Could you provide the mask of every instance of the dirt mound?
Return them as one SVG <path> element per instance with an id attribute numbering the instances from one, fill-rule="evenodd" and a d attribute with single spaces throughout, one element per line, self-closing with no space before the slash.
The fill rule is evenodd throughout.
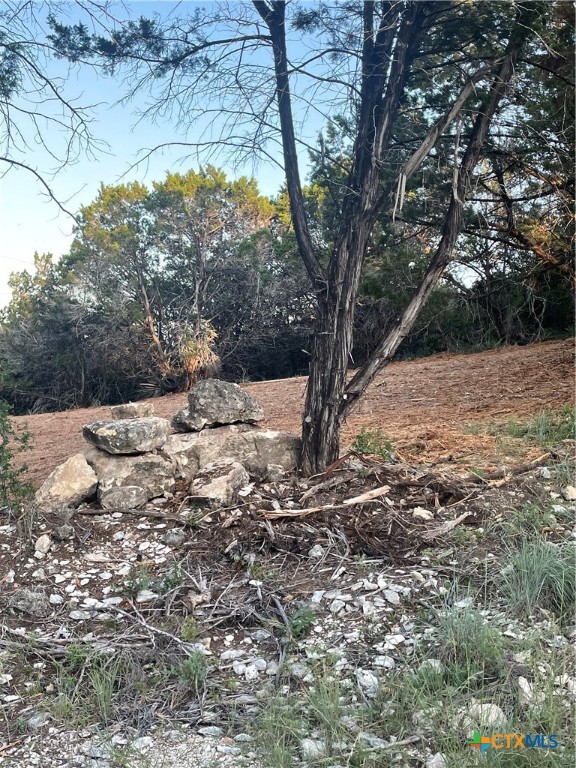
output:
<path id="1" fill-rule="evenodd" d="M 393 442 L 398 454 L 405 460 L 450 462 L 460 467 L 493 465 L 496 452 L 496 437 L 470 433 L 470 425 L 527 418 L 549 407 L 573 402 L 574 339 L 561 341 L 543 342 L 521 347 L 512 346 L 468 355 L 441 354 L 412 361 L 395 362 L 379 375 L 345 426 L 341 443 L 345 448 L 362 429 L 383 431 Z M 81 433 L 83 424 L 109 418 L 110 410 L 108 406 L 55 413 L 15 417 L 14 422 L 20 431 L 26 424 L 33 435 L 33 449 L 25 455 L 31 481 L 37 486 L 57 466 L 85 446 Z M 299 432 L 306 377 L 248 384 L 244 387 L 261 402 L 267 417 L 263 426 Z M 174 394 L 152 400 L 156 415 L 168 418 L 186 405 L 186 394 Z M 529 451 L 523 450 L 522 459 L 534 458 Z M 521 458 L 499 455 L 500 460 Z"/>

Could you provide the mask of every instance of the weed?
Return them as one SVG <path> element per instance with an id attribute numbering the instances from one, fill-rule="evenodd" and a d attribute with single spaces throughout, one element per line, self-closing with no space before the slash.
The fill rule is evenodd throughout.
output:
<path id="1" fill-rule="evenodd" d="M 522 616 L 529 617 L 535 610 L 552 611 L 562 623 L 573 619 L 576 605 L 575 595 L 576 587 L 576 566 L 572 547 L 560 547 L 542 540 L 523 542 L 518 550 L 510 554 L 508 560 L 501 572 L 501 592 L 508 601 L 511 609 Z"/>
<path id="2" fill-rule="evenodd" d="M 193 688 L 197 693 L 203 689 L 205 685 L 207 675 L 208 667 L 204 654 L 198 651 L 194 651 L 179 665 L 178 672 L 180 682 Z"/>
<path id="3" fill-rule="evenodd" d="M 368 431 L 363 428 L 356 437 L 350 448 L 357 453 L 373 455 L 381 458 L 387 461 L 391 460 L 393 456 L 393 447 L 392 443 L 382 430 L 378 429 L 372 431 Z"/>
<path id="4" fill-rule="evenodd" d="M 158 592 L 162 595 L 166 594 L 172 590 L 177 588 L 183 585 L 187 577 L 184 570 L 180 564 L 175 564 L 162 576 L 157 585 Z"/>
<path id="5" fill-rule="evenodd" d="M 505 667 L 503 641 L 500 633 L 488 625 L 480 613 L 471 609 L 450 608 L 437 614 L 436 638 L 440 659 L 446 664 L 445 681 L 454 685 L 466 684 L 476 687 L 502 677 Z"/>
<path id="6" fill-rule="evenodd" d="M 545 450 L 568 439 L 574 439 L 576 435 L 576 410 L 574 406 L 567 404 L 558 409 L 547 408 L 528 421 L 524 422 L 510 421 L 492 428 L 492 434 L 502 434 L 515 438 L 520 438 L 539 445 Z"/>
<path id="7" fill-rule="evenodd" d="M 266 754 L 266 763 L 272 768 L 287 768 L 293 764 L 293 756 L 297 754 L 300 739 L 306 735 L 308 724 L 303 712 L 301 703 L 296 696 L 276 695 L 271 696 L 257 721 L 254 734 L 256 743 L 262 753 Z"/>
<path id="8" fill-rule="evenodd" d="M 10 406 L 5 401 L 0 399 L 0 506 L 6 506 L 21 503 L 31 496 L 33 491 L 33 486 L 22 478 L 27 470 L 27 466 L 14 467 L 14 459 L 17 454 L 25 451 L 30 448 L 31 434 L 26 430 L 20 434 L 16 432 L 9 417 Z"/>
<path id="9" fill-rule="evenodd" d="M 180 635 L 182 639 L 187 642 L 193 642 L 202 634 L 202 627 L 194 617 L 188 616 L 184 621 L 180 629 Z"/>
<path id="10" fill-rule="evenodd" d="M 149 569 L 145 566 L 140 566 L 135 570 L 131 576 L 125 583 L 126 591 L 130 597 L 135 598 L 140 591 L 151 587 L 153 582 L 153 577 Z"/>
<path id="11" fill-rule="evenodd" d="M 315 612 L 306 606 L 300 606 L 295 612 L 290 621 L 290 627 L 293 638 L 298 639 L 305 637 L 310 630 L 316 618 Z"/>

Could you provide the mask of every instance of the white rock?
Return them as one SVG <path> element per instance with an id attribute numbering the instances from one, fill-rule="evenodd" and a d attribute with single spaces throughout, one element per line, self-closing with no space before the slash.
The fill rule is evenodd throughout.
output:
<path id="1" fill-rule="evenodd" d="M 297 662 L 290 665 L 290 673 L 295 677 L 300 679 L 304 679 L 308 674 L 308 668 L 304 664 Z"/>
<path id="2" fill-rule="evenodd" d="M 52 544 L 52 540 L 48 534 L 43 534 L 35 541 L 35 551 L 43 554 L 47 554 L 50 549 Z"/>
<path id="3" fill-rule="evenodd" d="M 246 664 L 242 662 L 236 661 L 234 661 L 232 666 L 233 670 L 236 674 L 240 676 L 244 675 L 244 674 L 246 670 Z"/>
<path id="4" fill-rule="evenodd" d="M 131 745 L 133 748 L 139 751 L 144 751 L 151 747 L 154 743 L 154 739 L 150 736 L 143 736 L 134 740 Z"/>
<path id="5" fill-rule="evenodd" d="M 249 664 L 245 666 L 244 676 L 247 681 L 252 681 L 257 679 L 259 675 L 258 669 L 252 664 Z"/>
<path id="6" fill-rule="evenodd" d="M 332 602 L 329 609 L 331 613 L 337 613 L 341 611 L 345 606 L 345 602 L 337 599 Z"/>
<path id="7" fill-rule="evenodd" d="M 445 756 L 441 753 L 437 753 L 427 758 L 425 765 L 425 768 L 447 768 L 447 764 Z"/>
<path id="8" fill-rule="evenodd" d="M 141 589 L 136 596 L 136 602 L 139 603 L 148 602 L 154 600 L 158 598 L 158 594 L 148 589 Z"/>
<path id="9" fill-rule="evenodd" d="M 319 559 L 323 557 L 324 553 L 324 549 L 321 545 L 315 544 L 309 551 L 307 556 L 311 559 Z"/>
<path id="10" fill-rule="evenodd" d="M 220 658 L 223 661 L 232 661 L 237 659 L 243 656 L 247 653 L 241 649 L 231 649 L 225 651 L 221 653 Z"/>
<path id="11" fill-rule="evenodd" d="M 527 706 L 541 704 L 544 700 L 545 696 L 544 692 L 535 692 L 531 683 L 524 677 L 520 676 L 518 679 L 518 684 L 520 691 L 519 699 L 521 703 Z"/>
<path id="12" fill-rule="evenodd" d="M 568 501 L 572 501 L 576 500 L 576 487 L 572 485 L 567 485 L 562 491 L 562 496 Z"/>
<path id="13" fill-rule="evenodd" d="M 81 620 L 88 620 L 93 616 L 93 611 L 75 610 L 71 611 L 69 615 L 71 619 L 80 621 Z"/>
<path id="14" fill-rule="evenodd" d="M 467 710 L 468 717 L 474 727 L 480 726 L 489 727 L 498 727 L 507 723 L 507 717 L 498 705 L 491 703 L 484 703 L 474 702 Z"/>
<path id="15" fill-rule="evenodd" d="M 97 485 L 97 478 L 95 472 L 88 464 L 83 454 L 76 454 L 54 470 L 49 476 L 35 495 L 35 499 L 40 508 L 52 510 L 64 505 L 77 506 L 83 501 L 94 495 Z"/>
<path id="16" fill-rule="evenodd" d="M 421 507 L 417 507 L 413 509 L 412 515 L 414 518 L 421 519 L 427 521 L 435 519 L 433 513 L 426 509 Z"/>
<path id="17" fill-rule="evenodd" d="M 374 666 L 390 670 L 394 668 L 396 664 L 395 660 L 391 657 L 386 655 L 379 655 L 374 658 L 373 663 Z"/>
<path id="18" fill-rule="evenodd" d="M 434 658 L 426 659 L 419 665 L 419 670 L 424 671 L 430 670 L 440 675 L 443 671 L 444 667 L 441 661 Z"/>
<path id="19" fill-rule="evenodd" d="M 51 594 L 49 598 L 49 600 L 50 604 L 55 605 L 56 605 L 60 604 L 64 602 L 64 598 L 60 595 L 56 594 Z"/>
<path id="20" fill-rule="evenodd" d="M 219 738 L 223 736 L 224 732 L 222 728 L 217 726 L 204 726 L 199 728 L 198 729 L 198 733 L 205 737 Z"/>
<path id="21" fill-rule="evenodd" d="M 386 600 L 390 603 L 394 605 L 400 605 L 400 598 L 397 592 L 390 589 L 386 589 L 383 593 Z"/>
<path id="22" fill-rule="evenodd" d="M 371 698 L 375 696 L 379 687 L 379 680 L 373 672 L 359 668 L 356 671 L 356 677 L 358 684 L 362 689 L 367 697 Z"/>
<path id="23" fill-rule="evenodd" d="M 300 750 L 303 760 L 315 760 L 320 759 L 326 755 L 326 747 L 323 741 L 317 739 L 305 738 L 300 741 Z"/>
<path id="24" fill-rule="evenodd" d="M 551 478 L 551 474 L 550 470 L 546 467 L 545 466 L 541 466 L 536 469 L 537 476 L 541 478 L 541 479 L 545 479 L 547 480 Z"/>

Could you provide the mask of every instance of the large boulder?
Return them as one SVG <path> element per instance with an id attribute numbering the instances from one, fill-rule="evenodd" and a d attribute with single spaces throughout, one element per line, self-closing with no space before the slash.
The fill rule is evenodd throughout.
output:
<path id="1" fill-rule="evenodd" d="M 98 495 L 99 501 L 107 497 L 107 492 L 114 488 L 119 487 L 137 486 L 145 491 L 147 500 L 173 491 L 175 484 L 175 467 L 171 460 L 159 455 L 151 454 L 132 456 L 112 455 L 89 446 L 84 453 L 86 459 L 96 473 L 98 480 Z"/>
<path id="2" fill-rule="evenodd" d="M 112 454 L 128 455 L 148 452 L 161 447 L 165 443 L 170 427 L 168 420 L 157 417 L 148 417 L 144 418 L 133 418 L 107 422 L 97 422 L 83 426 L 83 434 L 86 440 L 100 449 Z"/>
<path id="3" fill-rule="evenodd" d="M 154 413 L 154 407 L 152 403 L 143 402 L 133 403 L 129 403 L 116 405 L 111 407 L 111 415 L 113 420 L 118 420 L 151 417 Z"/>
<path id="4" fill-rule="evenodd" d="M 190 391 L 188 397 L 188 407 L 174 416 L 173 425 L 181 431 L 189 430 L 194 431 L 201 430 L 205 427 L 238 423 L 254 423 L 264 419 L 264 413 L 262 408 L 254 398 L 235 384 L 215 379 L 207 379 L 197 383 Z"/>
<path id="5" fill-rule="evenodd" d="M 301 446 L 300 438 L 288 432 L 268 430 L 260 430 L 243 425 L 232 425 L 223 427 L 205 430 L 199 433 L 177 434 L 169 436 L 162 450 L 174 464 L 177 476 L 190 481 L 206 465 L 221 459 L 231 459 L 240 463 L 252 474 L 262 478 L 267 478 L 271 467 L 279 468 L 286 473 L 295 469 L 299 461 Z"/>
<path id="6" fill-rule="evenodd" d="M 238 493 L 242 487 L 249 483 L 249 475 L 241 464 L 230 459 L 224 459 L 217 462 L 209 463 L 198 473 L 191 485 L 189 491 L 191 496 L 203 498 L 214 508 L 233 505 L 237 501 Z"/>
<path id="7" fill-rule="evenodd" d="M 78 506 L 81 502 L 89 499 L 95 494 L 97 486 L 97 475 L 82 453 L 73 456 L 53 471 L 36 493 L 35 498 L 38 505 L 45 509 L 50 511 L 62 506 Z"/>

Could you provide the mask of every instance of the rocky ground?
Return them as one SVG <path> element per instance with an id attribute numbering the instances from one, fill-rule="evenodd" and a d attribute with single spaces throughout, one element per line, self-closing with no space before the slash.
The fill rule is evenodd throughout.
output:
<path id="1" fill-rule="evenodd" d="M 167 436 L 168 422 L 152 417 L 109 423 L 108 408 L 31 418 L 35 440 L 31 475 L 38 485 L 59 462 L 83 449 L 79 423 L 98 422 L 84 432 L 92 446 L 79 461 L 87 480 L 73 505 L 62 505 L 49 483 L 33 502 L 0 508 L 0 764 L 49 768 L 345 768 L 464 768 L 475 765 L 530 768 L 574 766 L 575 641 L 575 565 L 574 410 L 569 407 L 571 344 L 558 342 L 517 350 L 500 350 L 458 359 L 447 357 L 392 366 L 385 393 L 379 382 L 360 409 L 352 449 L 323 475 L 305 480 L 292 471 L 295 444 L 269 429 L 297 427 L 301 380 L 250 386 L 266 408 L 267 422 L 221 427 L 218 422 L 199 433 Z M 186 403 L 166 397 L 155 402 L 157 415 L 171 416 Z M 172 466 L 165 486 L 154 486 L 151 467 L 154 462 Z M 480 750 L 468 741 L 502 734 L 503 747 Z M 220 466 L 232 445 L 242 466 Z M 189 402 L 189 412 L 180 411 L 181 427 L 198 415 Z M 517 742 L 515 734 L 529 734 L 536 747 Z M 97 501 L 78 503 L 97 487 Z M 119 467 L 130 468 L 130 481 L 120 479 Z M 83 473 L 71 468 L 73 485 Z M 404 420 L 401 435 L 393 419 Z"/>
<path id="2" fill-rule="evenodd" d="M 1 519 L 0 563 L 2 623 L 0 638 L 0 698 L 3 708 L 0 764 L 52 768 L 191 767 L 384 766 L 454 768 L 506 758 L 505 766 L 574 765 L 574 599 L 575 491 L 570 482 L 572 443 L 565 441 L 526 472 L 458 476 L 361 455 L 351 456 L 324 476 L 306 481 L 291 475 L 275 482 L 247 484 L 234 507 L 214 510 L 195 506 L 182 488 L 147 503 L 143 510 L 105 512 L 94 503 L 82 505 L 74 514 L 42 513 L 31 505 L 23 512 L 5 509 Z M 558 748 L 481 755 L 466 742 L 475 732 L 557 734 Z M 535 587 L 525 575 L 538 562 Z"/>

